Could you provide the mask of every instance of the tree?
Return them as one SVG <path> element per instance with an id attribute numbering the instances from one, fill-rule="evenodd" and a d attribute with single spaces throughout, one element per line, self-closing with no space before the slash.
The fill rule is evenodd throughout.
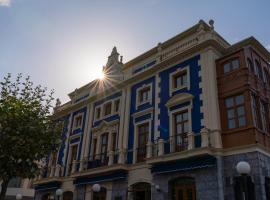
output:
<path id="1" fill-rule="evenodd" d="M 47 92 L 47 89 L 39 85 L 35 87 L 29 77 L 23 79 L 21 74 L 18 74 L 16 80 L 12 81 L 12 77 L 9 73 L 0 84 L 0 180 L 2 188 L 0 195 L 0 200 L 4 200 L 8 184 L 12 177 L 31 178 L 29 179 L 36 177 L 41 171 L 41 164 L 47 156 L 57 150 L 61 136 L 61 123 L 52 120 L 51 117 L 52 104 L 54 99 L 53 96 L 53 91 Z"/>

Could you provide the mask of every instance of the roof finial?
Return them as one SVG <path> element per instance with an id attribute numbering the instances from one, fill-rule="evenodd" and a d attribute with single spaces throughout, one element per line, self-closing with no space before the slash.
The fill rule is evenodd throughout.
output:
<path id="1" fill-rule="evenodd" d="M 212 19 L 209 20 L 209 25 L 210 25 L 212 30 L 214 30 L 214 20 Z"/>

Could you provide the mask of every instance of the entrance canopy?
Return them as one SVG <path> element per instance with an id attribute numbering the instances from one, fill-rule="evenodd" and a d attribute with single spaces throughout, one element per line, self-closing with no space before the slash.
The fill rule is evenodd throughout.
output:
<path id="1" fill-rule="evenodd" d="M 124 179 L 127 177 L 127 172 L 124 170 L 118 170 L 116 171 L 112 171 L 109 173 L 104 174 L 106 173 L 99 174 L 92 176 L 90 176 L 80 177 L 73 181 L 74 186 L 75 185 L 92 184 L 100 182 L 111 181 L 115 180 Z"/>
<path id="2" fill-rule="evenodd" d="M 184 171 L 203 168 L 210 167 L 212 167 L 216 165 L 216 159 L 214 156 L 208 155 L 202 155 L 204 156 L 195 157 L 184 159 L 168 162 L 163 162 L 155 164 L 152 167 L 151 172 L 155 174 L 169 173 L 172 172 Z"/>

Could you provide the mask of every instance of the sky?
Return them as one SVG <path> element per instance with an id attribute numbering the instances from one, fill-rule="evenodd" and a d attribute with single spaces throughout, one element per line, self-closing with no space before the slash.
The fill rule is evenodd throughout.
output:
<path id="1" fill-rule="evenodd" d="M 123 61 L 126 62 L 152 48 L 160 42 L 165 41 L 179 33 L 194 25 L 201 19 L 207 22 L 213 18 L 215 22 L 215 30 L 232 44 L 247 37 L 254 36 L 270 51 L 270 0 L 163 0 L 0 0 L 0 80 L 10 72 L 14 77 L 19 73 L 30 75 L 33 82 L 55 90 L 55 98 L 59 97 L 63 103 L 69 100 L 67 94 L 96 78 L 96 73 L 102 70 L 113 47 L 116 46 L 120 55 L 123 55 Z"/>

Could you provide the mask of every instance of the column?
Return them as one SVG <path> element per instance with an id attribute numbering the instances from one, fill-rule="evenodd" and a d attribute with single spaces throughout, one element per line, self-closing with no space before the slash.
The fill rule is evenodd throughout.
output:
<path id="1" fill-rule="evenodd" d="M 194 134 L 195 133 L 192 132 L 188 133 L 187 138 L 188 136 L 188 150 L 190 150 L 194 148 L 195 146 Z"/>

